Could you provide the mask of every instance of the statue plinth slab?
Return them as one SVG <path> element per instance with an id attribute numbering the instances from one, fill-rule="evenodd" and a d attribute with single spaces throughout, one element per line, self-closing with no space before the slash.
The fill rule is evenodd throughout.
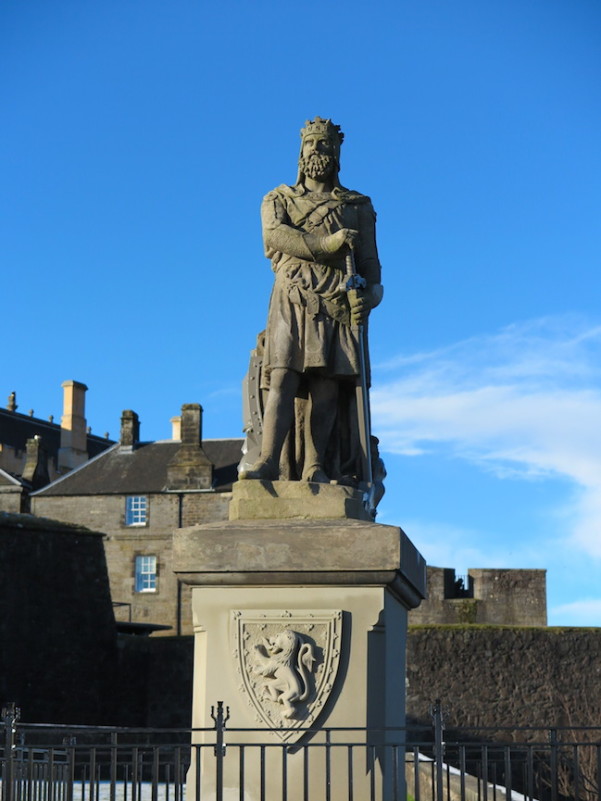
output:
<path id="1" fill-rule="evenodd" d="M 233 485 L 229 516 L 231 520 L 247 520 L 338 519 L 349 519 L 371 521 L 371 516 L 365 507 L 363 493 L 354 488 L 332 483 L 328 484 L 294 481 L 242 480 Z"/>
<path id="2" fill-rule="evenodd" d="M 380 745 L 402 742 L 405 719 L 404 697 L 407 609 L 417 606 L 425 594 L 425 561 L 399 527 L 349 519 L 234 520 L 179 529 L 174 534 L 174 569 L 181 581 L 191 585 L 195 640 L 195 669 L 193 710 L 194 742 L 201 747 L 202 792 L 196 801 L 215 801 L 211 732 L 201 732 L 212 727 L 211 707 L 221 700 L 228 708 L 236 742 L 251 745 L 259 743 L 290 744 L 286 763 L 288 795 L 306 788 L 309 798 L 325 801 L 325 775 L 334 777 L 327 796 L 330 801 L 348 801 L 347 752 L 333 750 L 329 769 L 321 765 L 320 751 L 312 750 L 312 770 L 307 776 L 302 747 L 306 740 L 316 746 L 324 726 L 346 730 L 339 736 L 365 743 L 367 729 Z M 364 757 L 357 757 L 361 767 L 354 779 L 357 797 L 370 798 L 371 782 L 384 788 L 395 772 L 384 751 L 367 769 Z M 233 759 L 224 766 L 224 797 L 240 797 L 239 764 Z M 261 798 L 261 770 L 246 766 L 245 799 Z M 267 797 L 283 797 L 281 769 L 269 771 Z M 189 775 L 189 793 L 196 785 L 195 767 Z M 288 642 L 291 656 L 286 658 Z"/>

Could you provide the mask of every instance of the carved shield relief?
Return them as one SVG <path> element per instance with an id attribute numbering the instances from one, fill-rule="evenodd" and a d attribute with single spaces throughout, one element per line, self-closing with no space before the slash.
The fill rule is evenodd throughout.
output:
<path id="1" fill-rule="evenodd" d="M 302 736 L 304 729 L 311 728 L 324 706 L 334 685 L 340 660 L 342 619 L 342 610 L 237 610 L 232 612 L 233 622 L 234 655 L 240 680 L 239 690 L 247 695 L 248 705 L 255 710 L 255 718 L 277 733 L 283 741 L 295 742 Z"/>

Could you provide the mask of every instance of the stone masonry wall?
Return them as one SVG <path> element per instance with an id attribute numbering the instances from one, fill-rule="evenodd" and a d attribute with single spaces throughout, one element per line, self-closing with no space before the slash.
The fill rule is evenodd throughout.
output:
<path id="1" fill-rule="evenodd" d="M 601 718 L 601 628 L 528 628 L 472 625 L 468 626 L 410 626 L 408 640 L 407 710 L 409 717 L 422 723 L 429 723 L 429 707 L 436 698 L 442 699 L 447 727 L 507 725 L 511 726 L 598 725 Z"/>
<path id="2" fill-rule="evenodd" d="M 114 722 L 119 725 L 176 728 L 191 727 L 193 663 L 194 644 L 192 636 L 182 637 L 143 637 L 123 635 L 118 637 L 119 668 L 120 682 L 116 689 L 118 716 Z"/>
<path id="3" fill-rule="evenodd" d="M 104 545 L 110 580 L 112 601 L 131 605 L 132 622 L 152 623 L 170 626 L 171 630 L 163 633 L 168 634 L 192 634 L 191 605 L 191 587 L 179 583 L 171 568 L 172 560 L 172 533 L 181 526 L 227 519 L 231 493 L 184 492 L 148 494 L 147 524 L 142 526 L 125 526 L 125 495 L 55 496 L 39 496 L 32 499 L 32 513 L 90 527 L 106 534 Z M 157 559 L 157 592 L 136 593 L 134 586 L 134 568 L 136 555 L 155 555 Z M 129 607 L 116 607 L 115 613 L 118 620 L 129 620 Z"/>
<path id="4" fill-rule="evenodd" d="M 447 727 L 459 729 L 463 726 L 598 725 L 601 718 L 601 629 L 571 628 L 528 628 L 468 625 L 464 626 L 409 626 L 407 657 L 407 711 L 409 719 L 426 725 L 430 724 L 429 708 L 436 698 L 441 698 Z M 189 725 L 193 661 L 193 638 L 131 638 L 121 638 L 120 659 L 123 698 L 121 722 L 139 725 Z"/>
<path id="5" fill-rule="evenodd" d="M 22 492 L 21 488 L 16 486 L 10 487 L 0 487 L 0 511 L 3 511 L 11 513 L 20 513 L 22 510 Z"/>
<path id="6" fill-rule="evenodd" d="M 546 606 L 546 571 L 521 569 L 482 569 L 470 568 L 466 587 L 458 587 L 454 569 L 427 566 L 427 584 L 428 598 L 408 614 L 411 625 L 432 624 L 491 624 L 521 626 L 545 626 L 547 621 Z"/>
<path id="7" fill-rule="evenodd" d="M 115 713 L 113 705 L 114 691 L 118 679 L 115 629 L 101 535 L 75 527 L 29 516 L 0 513 L 0 702 L 14 701 L 22 710 L 22 719 L 30 722 L 111 723 Z"/>
<path id="8" fill-rule="evenodd" d="M 494 624 L 546 626 L 547 621 L 546 610 L 546 570 L 506 569 L 474 569 L 468 570 L 473 583 L 473 597 L 480 600 L 479 622 Z"/>
<path id="9" fill-rule="evenodd" d="M 206 493 L 192 493 L 185 496 L 182 513 L 182 520 L 181 525 L 184 527 L 221 520 L 228 521 L 229 503 L 232 497 L 230 492 L 226 493 L 224 492 L 210 495 Z"/>

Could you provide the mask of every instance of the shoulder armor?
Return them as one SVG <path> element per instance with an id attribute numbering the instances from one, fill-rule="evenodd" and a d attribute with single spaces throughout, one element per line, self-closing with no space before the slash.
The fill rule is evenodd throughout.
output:
<path id="1" fill-rule="evenodd" d="M 293 187 L 283 184 L 268 192 L 264 197 L 264 201 L 279 199 L 286 197 L 290 197 L 294 196 L 298 194 L 297 190 Z"/>
<path id="2" fill-rule="evenodd" d="M 261 208 L 261 216 L 263 229 L 273 229 L 279 226 L 286 218 L 286 211 L 283 202 L 282 194 L 280 191 L 283 187 L 278 187 L 264 196 Z"/>

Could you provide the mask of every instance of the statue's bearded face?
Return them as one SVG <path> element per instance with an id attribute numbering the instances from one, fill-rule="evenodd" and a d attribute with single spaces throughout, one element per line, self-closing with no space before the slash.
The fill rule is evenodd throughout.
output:
<path id="1" fill-rule="evenodd" d="M 315 180 L 324 180 L 328 178 L 334 169 L 335 164 L 335 160 L 332 155 L 326 154 L 315 153 L 306 157 L 301 155 L 300 163 L 301 171 L 309 177 Z"/>
<path id="2" fill-rule="evenodd" d="M 315 180 L 322 181 L 327 179 L 335 169 L 336 161 L 334 156 L 332 143 L 329 138 L 311 134 L 304 138 L 299 164 L 301 172 L 307 176 Z"/>

